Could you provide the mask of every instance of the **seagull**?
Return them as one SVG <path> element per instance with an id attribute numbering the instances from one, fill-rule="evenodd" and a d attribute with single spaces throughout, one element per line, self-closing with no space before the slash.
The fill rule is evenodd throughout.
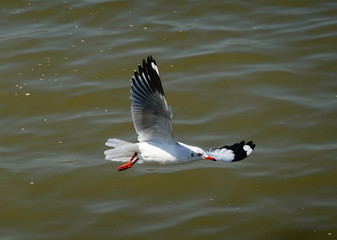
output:
<path id="1" fill-rule="evenodd" d="M 243 141 L 233 144 L 206 150 L 180 142 L 177 142 L 174 136 L 172 128 L 172 118 L 173 116 L 171 108 L 167 103 L 161 81 L 157 64 L 155 60 L 152 56 L 148 56 L 147 61 L 143 59 L 142 66 L 138 64 L 138 71 L 135 70 L 131 80 L 131 97 L 132 101 L 131 110 L 132 118 L 135 129 L 138 136 L 138 143 L 127 142 L 116 138 L 109 138 L 105 144 L 109 147 L 113 147 L 104 152 L 106 160 L 121 162 L 127 162 L 119 167 L 118 171 L 126 170 L 132 167 L 136 162 L 140 163 L 145 162 L 166 164 L 173 163 L 185 163 L 204 159 L 214 161 L 232 162 L 239 161 L 245 158 L 253 152 L 255 145 L 252 141 L 247 142 Z"/>

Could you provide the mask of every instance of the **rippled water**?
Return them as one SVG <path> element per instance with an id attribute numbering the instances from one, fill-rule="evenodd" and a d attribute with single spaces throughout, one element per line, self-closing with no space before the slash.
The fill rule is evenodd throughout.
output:
<path id="1" fill-rule="evenodd" d="M 197 1 L 8 1 L 1 1 L 0 56 L 1 79 L 0 84 L 0 155 L 0 231 L 1 239 L 237 239 L 336 239 L 337 219 L 336 163 L 337 39 L 337 4 L 332 1 L 258 1 L 215 1 L 211 2 Z M 203 161 L 180 165 L 137 164 L 132 169 L 122 172 L 115 171 L 120 164 L 104 161 L 105 140 L 111 136 L 130 141 L 137 141 L 130 116 L 129 79 L 137 64 L 150 53 L 157 59 L 168 103 L 173 107 L 175 134 L 178 140 L 206 148 L 219 146 L 243 140 L 253 140 L 257 143 L 256 151 L 247 160 L 231 164 Z"/>

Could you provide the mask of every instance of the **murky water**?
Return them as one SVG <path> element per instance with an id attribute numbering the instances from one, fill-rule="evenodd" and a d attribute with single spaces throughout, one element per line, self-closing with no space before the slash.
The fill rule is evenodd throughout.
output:
<path id="1" fill-rule="evenodd" d="M 253 239 L 336 239 L 337 219 L 336 163 L 337 57 L 337 4 L 332 1 L 308 1 L 304 2 L 284 1 L 215 1 L 211 2 L 197 1 L 89 1 L 2 1 L 0 5 L 0 72 L 0 127 L 0 231 L 1 239 Z M 243 140 L 254 140 L 257 145 L 255 153 L 244 161 L 233 163 L 202 161 L 180 165 L 138 164 L 123 173 L 115 171 L 120 164 L 104 161 L 105 142 L 110 136 L 130 141 L 136 141 L 130 113 L 129 80 L 135 68 L 149 53 L 157 59 L 167 99 L 174 112 L 174 129 L 177 140 L 205 148 L 220 146 Z"/>

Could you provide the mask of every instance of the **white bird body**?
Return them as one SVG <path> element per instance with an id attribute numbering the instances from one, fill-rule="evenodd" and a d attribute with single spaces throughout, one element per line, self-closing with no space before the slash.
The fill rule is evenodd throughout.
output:
<path id="1" fill-rule="evenodd" d="M 153 58 L 149 56 L 146 63 L 143 59 L 143 66 L 138 65 L 138 69 L 132 78 L 131 93 L 132 103 L 131 110 L 133 122 L 137 133 L 139 143 L 133 143 L 114 138 L 108 139 L 106 145 L 114 148 L 104 151 L 107 160 L 122 162 L 129 161 L 117 169 L 124 170 L 132 167 L 136 162 L 140 163 L 144 162 L 159 163 L 165 164 L 170 163 L 181 163 L 204 159 L 216 161 L 238 161 L 248 156 L 253 150 L 256 145 L 251 142 L 245 143 L 244 141 L 228 146 L 227 145 L 205 151 L 198 147 L 185 144 L 175 140 L 172 129 L 172 112 L 167 103 L 162 86 L 157 65 Z"/>
<path id="2" fill-rule="evenodd" d="M 157 142 L 140 142 L 139 145 L 140 155 L 139 153 L 140 158 L 146 162 L 161 163 L 165 164 L 170 163 L 177 163 L 190 162 L 196 160 L 207 159 L 209 156 L 201 149 L 194 146 L 189 146 L 189 145 L 178 142 L 174 144 L 169 145 Z"/>
<path id="3" fill-rule="evenodd" d="M 114 148 L 105 151 L 106 159 L 119 162 L 125 162 L 129 161 L 133 154 L 136 152 L 139 159 L 139 163 L 145 162 L 166 164 L 173 163 L 178 163 L 189 162 L 203 159 L 204 157 L 208 157 L 203 150 L 197 147 L 178 142 L 174 144 L 168 144 L 160 142 L 146 142 L 134 143 L 128 142 L 118 139 L 113 138 L 107 141 L 106 145 Z"/>

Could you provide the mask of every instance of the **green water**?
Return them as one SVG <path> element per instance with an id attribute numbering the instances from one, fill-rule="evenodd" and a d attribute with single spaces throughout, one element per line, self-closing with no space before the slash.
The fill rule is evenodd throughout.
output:
<path id="1" fill-rule="evenodd" d="M 0 73 L 0 233 L 1 239 L 205 239 L 336 239 L 337 219 L 336 163 L 337 57 L 336 45 L 337 39 L 337 4 L 332 1 L 258 1 L 160 1 L 1 1 L 0 6 Z M 105 141 L 110 137 L 137 141 L 130 114 L 130 78 L 137 66 L 148 54 L 152 54 L 159 67 L 167 100 L 173 108 L 175 137 L 180 141 L 207 149 L 244 140 L 253 140 L 257 146 L 255 152 L 244 161 L 233 163 L 202 161 L 180 165 L 137 164 L 127 171 L 117 172 L 119 164 L 104 160 Z"/>

